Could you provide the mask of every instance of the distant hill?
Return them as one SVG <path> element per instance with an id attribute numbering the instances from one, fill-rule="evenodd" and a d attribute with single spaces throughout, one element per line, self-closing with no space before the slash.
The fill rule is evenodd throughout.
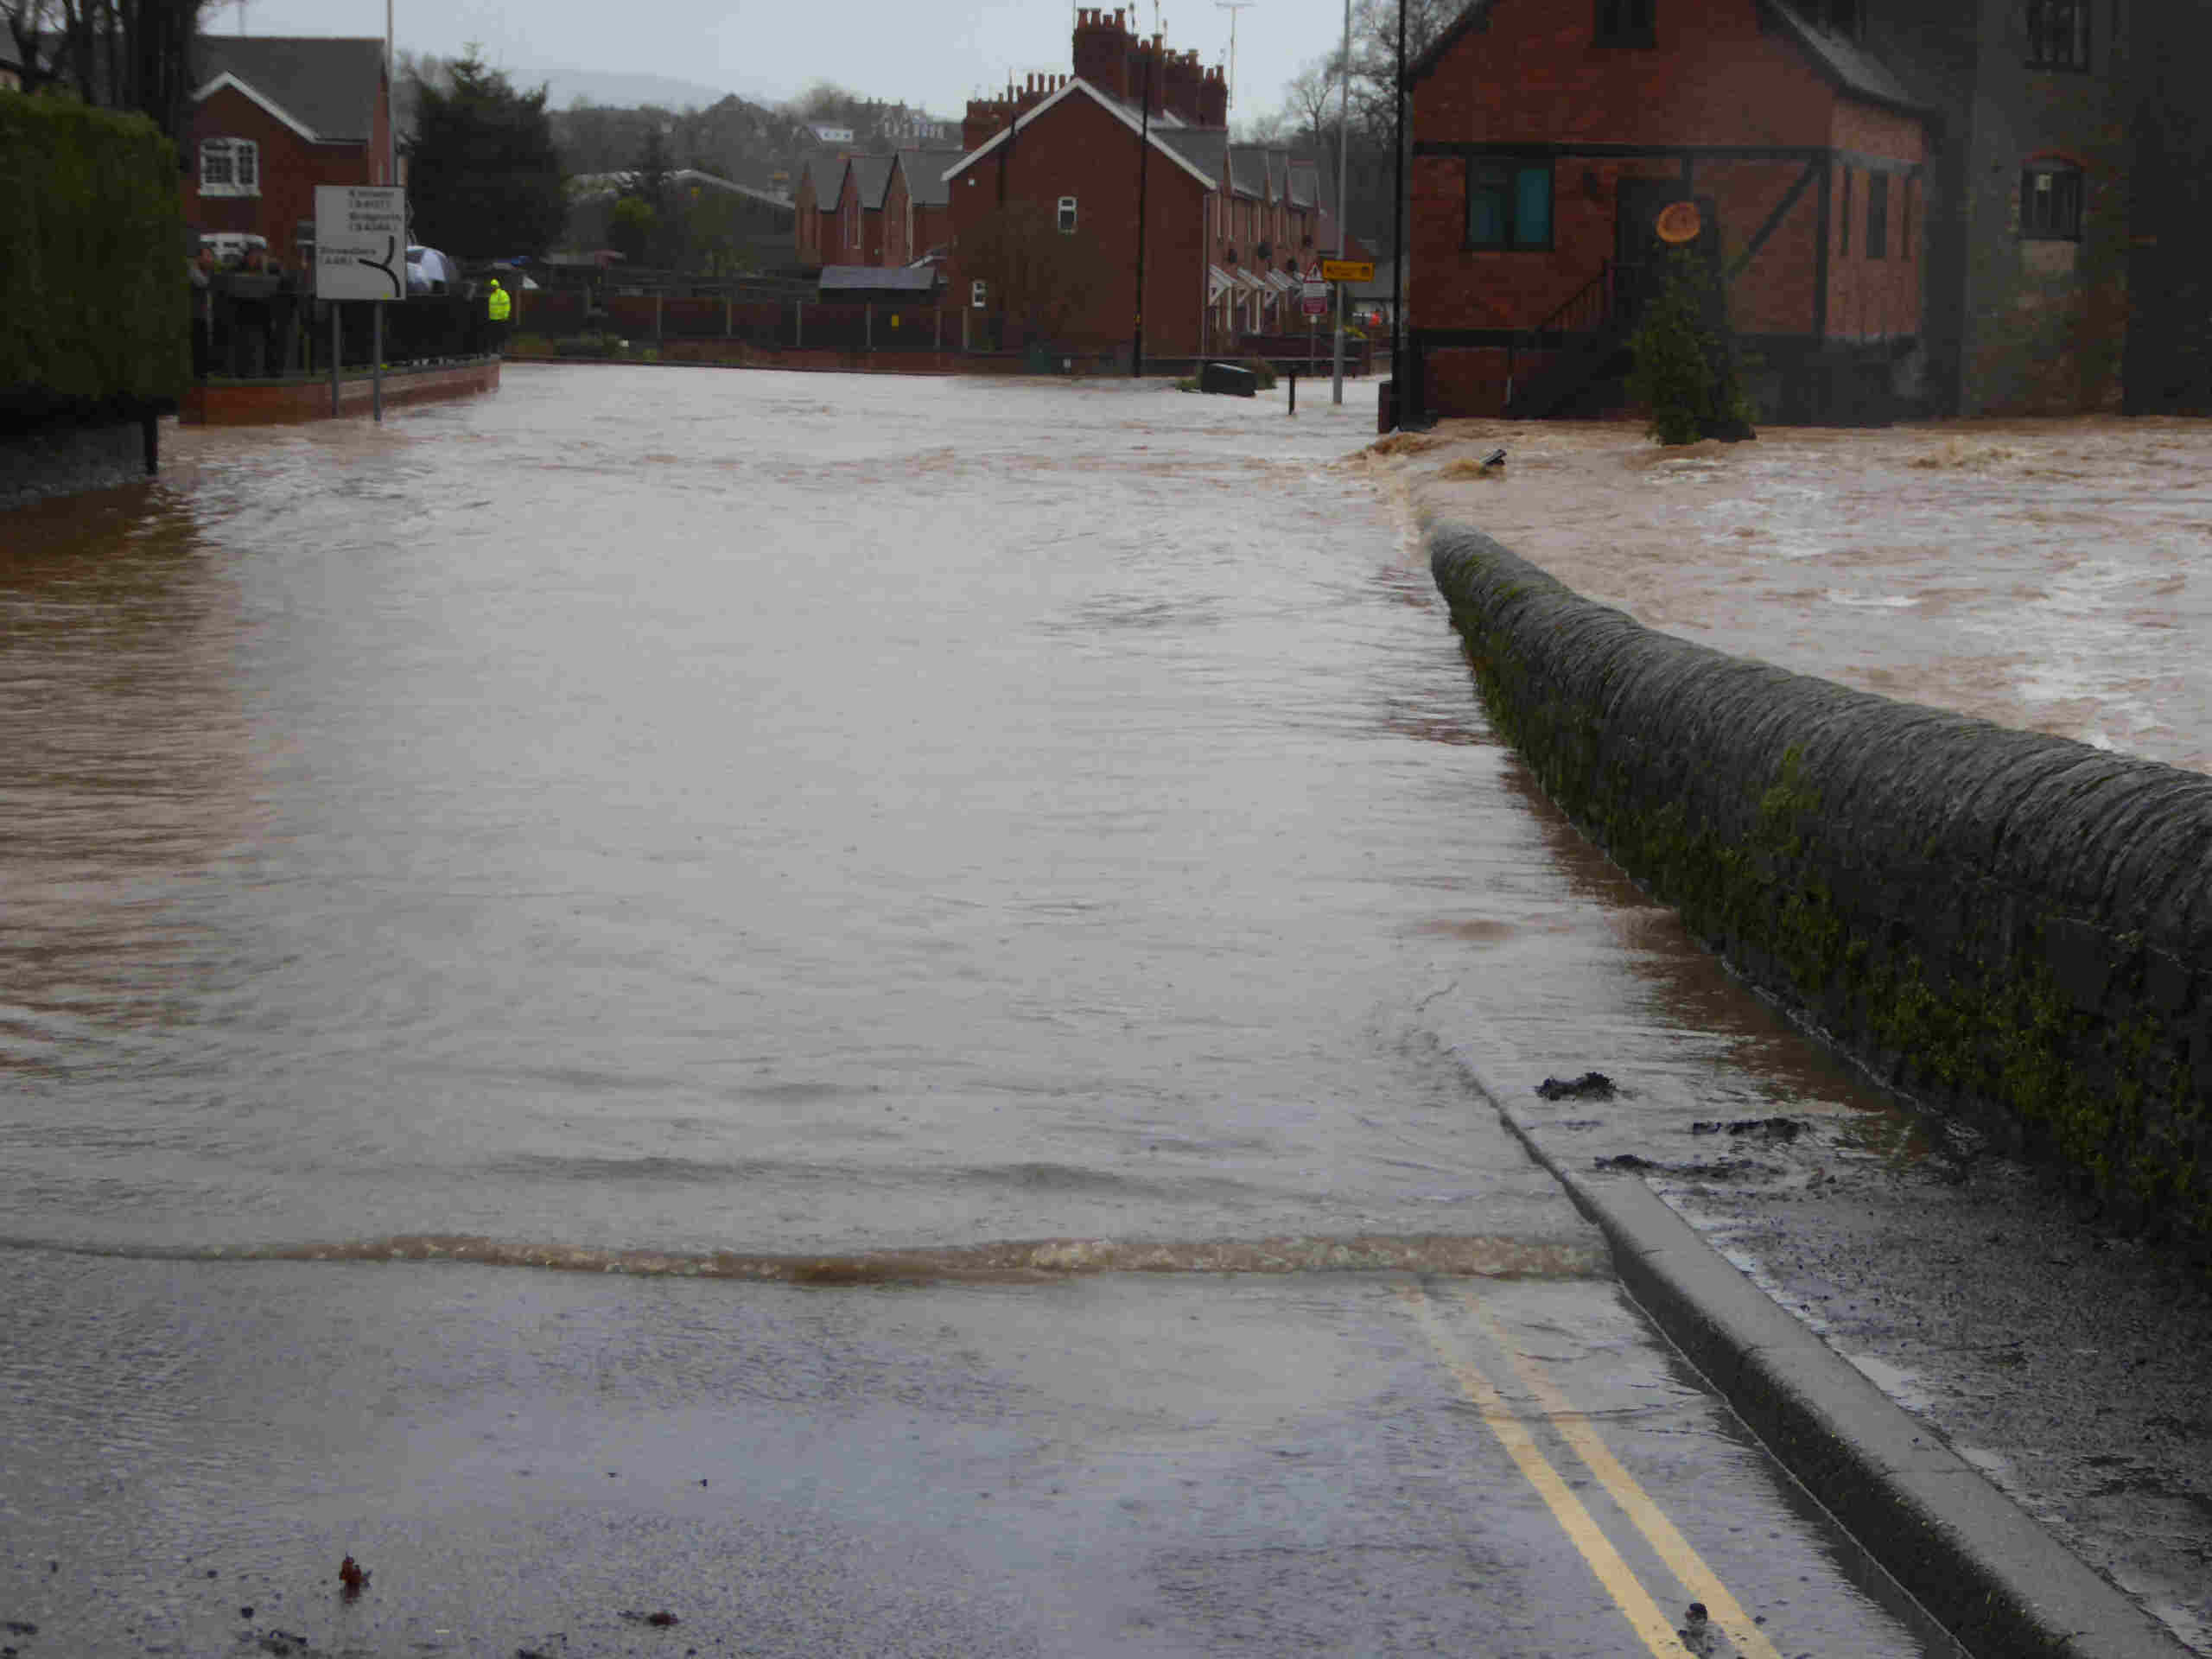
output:
<path id="1" fill-rule="evenodd" d="M 783 104 L 791 96 L 792 89 L 776 86 L 764 79 L 741 79 L 735 85 L 717 86 L 663 75 L 542 68 L 534 73 L 513 76 L 518 85 L 534 85 L 542 80 L 549 89 L 549 107 L 562 109 L 579 101 L 595 106 L 632 108 L 650 105 L 673 111 L 712 106 L 734 93 L 764 106 Z"/>

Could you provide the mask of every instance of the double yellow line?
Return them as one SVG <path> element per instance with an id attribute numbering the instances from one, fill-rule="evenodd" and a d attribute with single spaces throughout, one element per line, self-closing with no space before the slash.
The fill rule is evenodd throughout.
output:
<path id="1" fill-rule="evenodd" d="M 1687 1651 L 1675 1625 L 1539 1447 L 1529 1427 L 1446 1326 L 1434 1299 L 1417 1287 L 1399 1289 L 1440 1358 L 1501 1445 L 1539 1495 L 1652 1655 L 1661 1659 L 1681 1659 Z M 1536 1363 L 1517 1350 L 1471 1288 L 1461 1288 L 1454 1300 L 1466 1309 L 1492 1346 L 1503 1354 L 1554 1430 L 1606 1491 L 1694 1601 L 1700 1602 L 1744 1659 L 1782 1659 L 1772 1643 L 1640 1484 L 1617 1460 L 1591 1425 Z"/>

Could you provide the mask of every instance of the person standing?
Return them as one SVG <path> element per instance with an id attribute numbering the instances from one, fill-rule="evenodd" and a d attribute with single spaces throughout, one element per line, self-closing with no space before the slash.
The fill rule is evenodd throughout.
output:
<path id="1" fill-rule="evenodd" d="M 512 312 L 512 297 L 495 275 L 491 279 L 486 298 L 489 329 L 489 350 L 495 355 L 502 352 Z"/>

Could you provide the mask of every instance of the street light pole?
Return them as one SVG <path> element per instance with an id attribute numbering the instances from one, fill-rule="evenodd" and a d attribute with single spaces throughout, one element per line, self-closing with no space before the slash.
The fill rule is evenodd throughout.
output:
<path id="1" fill-rule="evenodd" d="M 1402 340 L 1404 278 L 1405 143 L 1404 138 L 1405 89 L 1406 0 L 1399 0 L 1395 69 L 1395 73 L 1392 360 L 1395 425 L 1402 429 L 1407 417 L 1406 387 Z"/>
<path id="2" fill-rule="evenodd" d="M 1338 257 L 1340 261 L 1348 257 L 1347 188 L 1349 74 L 1351 10 L 1351 0 L 1345 0 L 1342 57 L 1340 60 L 1340 100 L 1338 188 L 1336 207 L 1338 231 Z M 1343 400 L 1344 343 L 1344 283 L 1334 284 L 1335 315 L 1332 391 L 1332 405 L 1341 406 Z"/>
<path id="3" fill-rule="evenodd" d="M 1143 105 L 1141 119 L 1141 138 L 1136 244 L 1136 286 L 1132 365 L 1132 378 L 1142 378 L 1144 354 L 1143 315 L 1145 300 L 1146 243 L 1149 141 L 1149 106 L 1153 93 L 1154 64 L 1157 54 L 1147 49 L 1143 88 Z"/>

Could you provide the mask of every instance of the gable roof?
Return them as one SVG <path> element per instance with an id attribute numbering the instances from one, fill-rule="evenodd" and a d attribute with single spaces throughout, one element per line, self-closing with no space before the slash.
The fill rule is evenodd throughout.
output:
<path id="1" fill-rule="evenodd" d="M 1155 125 L 1152 135 L 1154 142 L 1177 153 L 1216 185 L 1224 178 L 1226 171 L 1229 145 L 1226 130 L 1219 129 L 1177 128 L 1164 131 Z"/>
<path id="2" fill-rule="evenodd" d="M 195 104 L 226 86 L 237 89 L 313 143 L 366 143 L 371 139 L 384 73 L 384 43 L 380 39 L 202 35 L 194 42 Z"/>
<path id="3" fill-rule="evenodd" d="M 1858 100 L 1916 114 L 1929 113 L 1929 106 L 1914 97 L 1896 75 L 1859 43 L 1811 23 L 1786 0 L 1753 0 L 1763 22 L 1769 22 L 1805 56 L 1817 73 L 1843 93 Z M 1456 19 L 1404 70 L 1404 85 L 1409 88 L 1434 72 L 1440 61 L 1467 33 L 1485 30 L 1499 0 L 1471 0 Z"/>
<path id="4" fill-rule="evenodd" d="M 948 181 L 1030 126 L 1069 98 L 1088 97 L 1128 127 L 1133 134 L 1144 135 L 1147 129 L 1137 112 L 1096 88 L 1079 76 L 1071 76 L 1065 85 L 1018 117 L 1014 122 L 947 169 L 944 176 Z M 1211 190 L 1217 182 L 1166 142 L 1167 134 L 1154 127 L 1147 135 L 1152 146 Z"/>
<path id="5" fill-rule="evenodd" d="M 793 185 L 793 200 L 797 199 L 798 185 L 810 178 L 816 193 L 817 208 L 824 212 L 833 211 L 840 194 L 847 158 L 842 153 L 827 150 L 814 150 L 803 155 Z"/>
<path id="6" fill-rule="evenodd" d="M 1781 32 L 1794 41 L 1821 74 L 1840 91 L 1858 100 L 1916 114 L 1928 113 L 1928 110 L 1884 64 L 1856 41 L 1809 23 L 1793 6 L 1778 0 L 1757 0 L 1761 13 L 1781 24 Z"/>
<path id="7" fill-rule="evenodd" d="M 879 211 L 882 208 L 893 160 L 893 156 L 876 155 L 855 155 L 849 159 L 859 204 L 865 209 Z"/>
<path id="8" fill-rule="evenodd" d="M 950 200 L 950 188 L 945 175 L 946 168 L 960 159 L 963 153 L 957 149 L 902 148 L 897 152 L 898 168 L 906 180 L 910 200 L 918 206 L 946 206 Z"/>

